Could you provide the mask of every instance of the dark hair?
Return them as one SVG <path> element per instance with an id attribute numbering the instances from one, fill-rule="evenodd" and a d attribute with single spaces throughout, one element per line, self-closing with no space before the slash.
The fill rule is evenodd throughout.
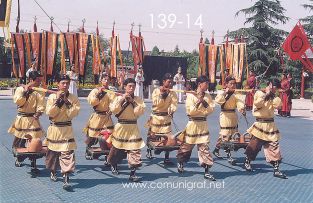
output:
<path id="1" fill-rule="evenodd" d="M 234 80 L 236 79 L 232 76 L 227 76 L 225 80 L 226 84 L 230 81 Z"/>
<path id="2" fill-rule="evenodd" d="M 64 74 L 61 74 L 57 76 L 56 79 L 56 80 L 58 83 L 63 80 L 67 80 L 70 81 L 70 77 L 68 75 Z"/>
<path id="3" fill-rule="evenodd" d="M 29 73 L 29 79 L 33 80 L 33 81 L 37 79 L 35 78 L 42 77 L 42 75 L 37 71 L 32 71 L 30 72 Z"/>
<path id="4" fill-rule="evenodd" d="M 133 83 L 136 84 L 136 83 L 135 79 L 131 78 L 126 78 L 128 79 L 124 80 L 123 85 L 125 86 L 129 84 L 129 83 Z"/>
<path id="5" fill-rule="evenodd" d="M 163 76 L 162 81 L 164 81 L 169 79 L 173 79 L 173 77 L 171 73 L 167 73 Z"/>
<path id="6" fill-rule="evenodd" d="M 274 78 L 270 79 L 268 79 L 267 84 L 268 86 L 271 82 L 272 86 L 278 87 L 276 88 L 280 88 L 280 83 L 278 79 Z"/>
<path id="7" fill-rule="evenodd" d="M 199 83 L 208 82 L 209 82 L 209 80 L 207 76 L 201 75 L 203 76 L 199 76 L 196 80 L 197 87 L 199 84 Z"/>

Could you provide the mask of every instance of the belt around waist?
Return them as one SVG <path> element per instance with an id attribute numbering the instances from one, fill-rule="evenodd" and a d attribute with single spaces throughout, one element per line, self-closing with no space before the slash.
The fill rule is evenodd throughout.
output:
<path id="1" fill-rule="evenodd" d="M 34 113 L 30 113 L 22 112 L 18 112 L 17 115 L 23 117 L 32 117 L 36 114 Z"/>
<path id="2" fill-rule="evenodd" d="M 75 142 L 75 140 L 76 139 L 72 138 L 68 140 L 52 140 L 48 138 L 46 138 L 48 142 L 56 144 L 59 143 L 64 143 Z"/>
<path id="3" fill-rule="evenodd" d="M 57 122 L 50 121 L 50 125 L 60 127 L 71 126 L 72 125 L 71 121 Z"/>
<path id="4" fill-rule="evenodd" d="M 222 112 L 235 112 L 235 109 L 221 109 Z"/>
<path id="5" fill-rule="evenodd" d="M 206 121 L 207 120 L 206 117 L 189 117 L 189 121 Z"/>
<path id="6" fill-rule="evenodd" d="M 96 114 L 101 115 L 107 115 L 109 113 L 106 111 L 94 111 Z"/>
<path id="7" fill-rule="evenodd" d="M 118 123 L 123 124 L 137 124 L 137 120 L 126 120 L 120 119 L 119 118 Z"/>
<path id="8" fill-rule="evenodd" d="M 169 115 L 168 112 L 154 112 L 153 110 L 152 114 L 158 116 L 168 116 Z"/>
<path id="9" fill-rule="evenodd" d="M 258 122 L 267 123 L 274 122 L 274 118 L 256 118 L 257 123 Z"/>

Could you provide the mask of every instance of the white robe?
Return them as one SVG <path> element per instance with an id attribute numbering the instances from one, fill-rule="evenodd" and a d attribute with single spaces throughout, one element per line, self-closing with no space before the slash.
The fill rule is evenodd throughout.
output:
<path id="1" fill-rule="evenodd" d="M 69 91 L 70 93 L 76 95 L 74 96 L 78 96 L 77 91 L 77 85 L 78 75 L 75 73 L 71 71 L 67 71 L 67 74 L 70 78 L 71 79 L 69 87 Z"/>
<path id="2" fill-rule="evenodd" d="M 177 90 L 184 90 L 184 86 L 185 80 L 182 74 L 178 74 L 178 73 L 174 76 L 173 81 L 176 83 L 173 88 Z M 183 93 L 181 92 L 177 92 L 178 100 L 179 103 L 183 103 Z"/>
<path id="3" fill-rule="evenodd" d="M 144 76 L 142 74 L 138 72 L 136 75 L 135 79 L 136 83 L 136 86 L 134 94 L 142 99 L 143 99 L 143 88 Z"/>

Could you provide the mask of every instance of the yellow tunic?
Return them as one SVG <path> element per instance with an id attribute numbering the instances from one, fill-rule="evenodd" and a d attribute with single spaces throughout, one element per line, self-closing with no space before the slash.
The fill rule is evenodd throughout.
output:
<path id="1" fill-rule="evenodd" d="M 265 101 L 264 99 L 266 94 L 265 93 L 261 91 L 257 91 L 254 96 L 253 109 L 253 114 L 258 120 L 258 118 L 265 119 L 274 119 L 274 109 L 280 107 L 282 103 L 280 98 L 276 96 L 273 100 Z M 278 129 L 275 123 L 273 122 L 260 122 L 256 121 L 247 131 L 248 132 L 252 135 L 260 139 L 267 141 L 278 141 L 280 138 L 280 134 Z"/>
<path id="2" fill-rule="evenodd" d="M 198 120 L 189 120 L 186 127 L 184 141 L 188 144 L 194 144 L 209 143 L 210 139 L 209 135 L 208 124 L 206 120 L 202 121 Z M 186 111 L 188 116 L 192 118 L 207 118 L 207 116 L 213 112 L 215 106 L 213 101 L 211 97 L 208 93 L 205 93 L 204 100 L 208 103 L 208 107 L 203 107 L 205 106 L 201 103 L 197 108 L 196 104 L 198 100 L 198 99 L 195 95 L 191 94 L 187 94 L 186 105 Z"/>
<path id="3" fill-rule="evenodd" d="M 43 113 L 45 109 L 45 95 L 41 93 L 34 91 L 30 94 L 28 99 L 26 101 L 26 97 L 24 95 L 25 92 L 23 87 L 18 87 L 15 92 L 13 99 L 14 103 L 17 104 L 18 108 L 18 114 L 28 114 Z M 10 133 L 19 138 L 23 138 L 27 134 L 31 135 L 34 138 L 40 138 L 42 137 L 44 133 L 43 129 L 41 129 L 41 126 L 39 120 L 34 118 L 33 116 L 26 117 L 21 115 L 17 115 L 17 116 L 11 127 L 8 129 L 8 133 Z"/>
<path id="4" fill-rule="evenodd" d="M 232 135 L 238 131 L 238 118 L 236 113 L 235 110 L 236 108 L 239 110 L 244 108 L 244 103 L 242 99 L 241 100 L 241 95 L 236 94 L 232 94 L 228 100 L 226 102 L 226 96 L 223 94 L 218 94 L 215 99 L 216 103 L 220 104 L 218 105 L 222 105 L 224 104 L 222 111 L 221 109 L 220 118 L 220 127 L 221 127 L 220 131 L 220 135 L 224 135 L 224 136 L 228 135 Z M 224 128 L 230 128 L 228 129 L 222 129 Z M 230 111 L 233 110 L 234 110 L 234 111 Z"/>
<path id="5" fill-rule="evenodd" d="M 136 123 L 130 124 L 123 124 L 122 122 L 118 122 L 114 127 L 114 131 L 111 137 L 112 144 L 115 148 L 129 150 L 135 150 L 143 148 L 145 144 L 141 136 L 140 137 L 140 132 L 138 127 Z M 130 103 L 126 108 L 119 117 L 119 121 L 123 120 L 126 121 L 131 121 L 136 122 L 139 116 L 143 114 L 145 109 L 145 105 L 142 99 L 136 96 L 135 95 L 134 100 L 137 105 L 134 108 Z M 112 113 L 116 115 L 120 113 L 122 109 L 122 103 L 123 101 L 122 96 L 118 96 L 110 105 L 110 109 Z"/>
<path id="6" fill-rule="evenodd" d="M 170 112 L 174 113 L 177 109 L 177 105 L 178 101 L 176 92 L 170 91 L 169 93 L 165 100 L 161 96 L 161 92 L 159 88 L 158 88 L 153 91 L 152 96 L 152 113 L 149 120 L 148 125 L 150 128 L 151 132 L 156 133 L 163 134 L 167 134 L 171 132 L 171 116 L 167 113 Z"/>
<path id="7" fill-rule="evenodd" d="M 87 98 L 88 103 L 93 107 L 94 111 L 91 115 L 88 121 L 84 130 L 85 134 L 86 132 L 89 137 L 98 137 L 101 130 L 106 129 L 110 130 L 112 132 L 114 127 L 112 121 L 111 116 L 109 113 L 109 107 L 110 103 L 112 103 L 115 97 L 115 93 L 106 93 L 104 97 L 99 100 L 97 96 L 99 92 L 98 88 L 94 88 L 90 93 Z"/>
<path id="8" fill-rule="evenodd" d="M 72 126 L 67 126 L 61 127 L 53 125 L 50 125 L 47 130 L 47 138 L 46 140 L 48 148 L 53 151 L 68 151 L 76 149 L 76 143 L 74 139 L 73 129 Z M 57 99 L 56 94 L 51 94 L 49 97 L 47 102 L 46 113 L 49 117 L 50 121 L 55 122 L 65 122 L 72 121 L 72 119 L 78 115 L 80 108 L 80 104 L 77 96 L 73 95 L 74 94 L 69 94 L 68 99 L 72 105 L 68 108 L 65 104 L 60 108 L 55 105 Z"/>

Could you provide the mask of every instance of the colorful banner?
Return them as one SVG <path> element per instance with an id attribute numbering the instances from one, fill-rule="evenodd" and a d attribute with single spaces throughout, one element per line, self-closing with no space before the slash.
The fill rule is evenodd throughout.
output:
<path id="1" fill-rule="evenodd" d="M 12 64 L 12 71 L 15 77 L 18 78 L 18 75 L 16 69 L 14 57 L 15 53 L 14 55 L 14 36 L 11 32 L 11 50 Z"/>
<path id="2" fill-rule="evenodd" d="M 233 55 L 232 53 L 233 57 L 232 56 L 233 60 L 233 62 L 232 60 L 233 64 L 231 73 L 235 78 L 238 76 L 239 62 L 239 44 L 232 44 L 233 50 Z"/>
<path id="3" fill-rule="evenodd" d="M 99 39 L 97 35 L 91 35 L 92 46 L 93 52 L 93 59 L 92 70 L 94 75 L 99 75 L 101 70 L 101 62 L 99 46 Z"/>
<path id="4" fill-rule="evenodd" d="M 46 35 L 47 39 L 46 50 L 47 48 L 46 57 L 47 57 L 46 60 L 47 63 L 46 72 L 47 70 L 46 74 L 48 75 L 52 75 L 53 71 L 54 64 L 55 60 L 55 57 L 57 49 L 57 38 L 58 34 L 53 32 L 46 32 L 47 36 Z"/>
<path id="5" fill-rule="evenodd" d="M 75 50 L 76 40 L 75 42 L 76 36 L 76 34 L 75 33 L 71 33 L 67 32 L 66 34 L 65 32 L 65 38 L 67 46 L 67 48 L 69 55 L 70 64 L 74 64 Z"/>
<path id="6" fill-rule="evenodd" d="M 209 82 L 211 83 L 215 83 L 216 81 L 216 75 L 217 59 L 217 50 L 218 46 L 214 45 L 209 45 L 208 60 L 208 72 Z"/>
<path id="7" fill-rule="evenodd" d="M 27 63 L 28 67 L 27 69 L 29 69 L 31 66 L 31 51 L 30 38 L 29 33 L 23 33 L 24 42 L 26 50 Z"/>
<path id="8" fill-rule="evenodd" d="M 36 57 L 37 61 L 36 59 L 35 69 L 37 70 L 39 69 L 38 65 L 39 66 L 40 48 L 40 43 L 41 37 L 41 33 L 35 32 L 34 32 L 30 34 L 31 42 L 32 53 L 32 57 L 35 59 Z"/>
<path id="9" fill-rule="evenodd" d="M 18 53 L 19 63 L 19 77 L 21 78 L 25 77 L 25 60 L 24 49 L 23 34 L 16 33 L 14 34 L 15 40 L 14 39 L 15 43 Z"/>
<path id="10" fill-rule="evenodd" d="M 0 27 L 9 27 L 10 19 L 11 10 L 12 0 L 0 0 Z"/>
<path id="11" fill-rule="evenodd" d="M 226 69 L 229 69 L 229 74 L 232 74 L 232 64 L 233 60 L 232 51 L 232 45 L 229 43 L 228 42 L 225 49 L 226 53 Z"/>
<path id="12" fill-rule="evenodd" d="M 64 47 L 64 43 L 65 39 L 64 38 L 64 34 L 62 33 L 59 34 L 60 51 L 60 61 L 61 67 L 60 72 L 64 74 L 66 74 L 66 69 L 65 58 Z"/>
<path id="13" fill-rule="evenodd" d="M 79 74 L 80 76 L 84 76 L 85 72 L 85 66 L 87 51 L 88 47 L 88 43 L 89 35 L 85 33 L 78 33 L 78 39 L 77 43 L 78 51 L 78 58 Z"/>

